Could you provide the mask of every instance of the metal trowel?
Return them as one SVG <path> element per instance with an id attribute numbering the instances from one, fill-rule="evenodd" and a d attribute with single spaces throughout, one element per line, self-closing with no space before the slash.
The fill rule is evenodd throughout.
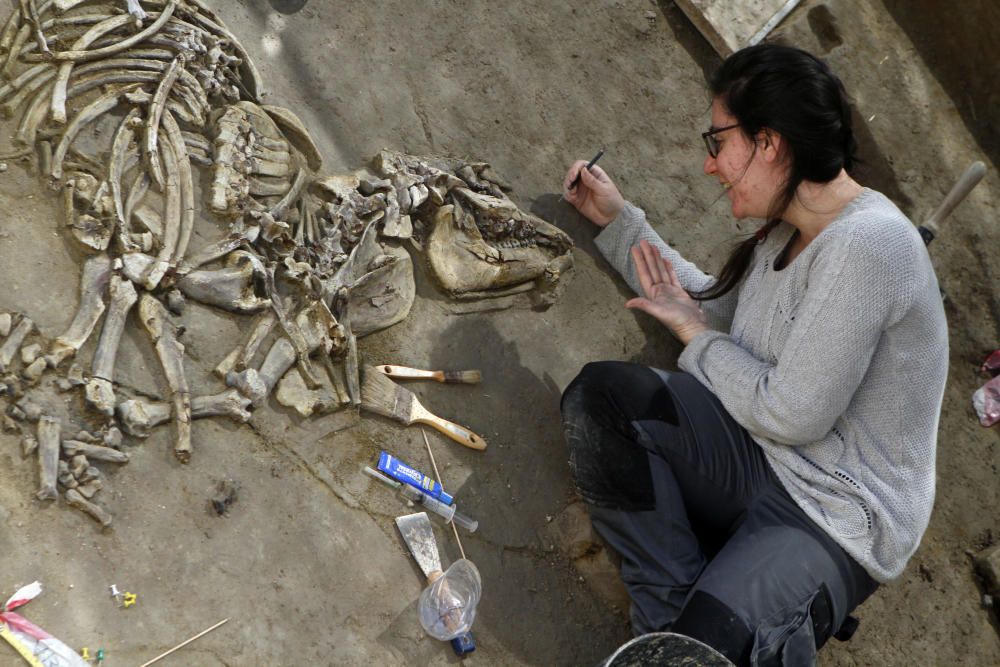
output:
<path id="1" fill-rule="evenodd" d="M 430 520 L 425 512 L 421 512 L 413 514 L 397 517 L 395 521 L 404 541 L 429 583 L 438 578 L 442 572 L 440 557 Z"/>
<path id="2" fill-rule="evenodd" d="M 442 575 L 442 568 L 438 549 L 430 520 L 425 512 L 396 517 L 395 521 L 405 543 L 423 573 L 428 584 L 432 583 Z M 476 645 L 471 632 L 467 632 L 462 635 L 451 640 L 450 643 L 456 655 L 461 657 L 475 651 Z"/>

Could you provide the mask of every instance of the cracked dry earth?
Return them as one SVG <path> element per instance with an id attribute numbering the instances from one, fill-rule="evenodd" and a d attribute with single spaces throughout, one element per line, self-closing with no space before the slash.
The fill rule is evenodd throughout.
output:
<path id="1" fill-rule="evenodd" d="M 483 454 L 430 434 L 441 476 L 462 510 L 480 521 L 480 530 L 462 543 L 483 574 L 484 595 L 474 630 L 479 648 L 466 662 L 487 665 L 593 665 L 627 638 L 626 605 L 608 553 L 593 542 L 570 482 L 559 426 L 558 396 L 585 361 L 627 359 L 673 368 L 680 348 L 652 322 L 622 309 L 627 290 L 597 255 L 588 226 L 558 201 L 558 186 L 568 163 L 605 146 L 603 165 L 671 243 L 707 268 L 715 269 L 736 229 L 713 181 L 701 175 L 702 147 L 697 135 L 709 121 L 704 79 L 719 59 L 673 3 L 626 0 L 577 3 L 362 3 L 208 0 L 256 61 L 267 92 L 263 101 L 293 109 L 316 139 L 329 173 L 347 173 L 383 149 L 486 160 L 511 183 L 515 203 L 561 228 L 575 240 L 574 262 L 556 304 L 546 310 L 455 302 L 438 290 L 426 265 L 415 256 L 416 301 L 405 321 L 359 341 L 363 360 L 431 368 L 480 368 L 485 380 L 478 386 L 408 384 L 431 410 L 477 430 L 490 445 Z M 106 533 L 82 513 L 36 502 L 37 470 L 12 434 L 0 434 L 0 551 L 4 556 L 2 593 L 39 578 L 47 590 L 23 610 L 26 616 L 73 646 L 105 647 L 108 664 L 139 664 L 225 617 L 231 622 L 171 657 L 175 665 L 338 665 L 455 663 L 449 647 L 424 635 L 415 612 L 422 578 L 403 548 L 392 519 L 413 510 L 360 472 L 383 448 L 430 472 L 420 433 L 384 419 L 343 412 L 304 420 L 271 399 L 243 426 L 214 418 L 194 422 L 192 463 L 177 463 L 169 428 L 156 429 L 146 441 L 125 441 L 131 462 L 112 471 L 101 501 L 115 517 Z M 1000 27 L 992 2 L 971 2 L 962 17 L 943 16 L 928 2 L 803 2 L 777 30 L 782 38 L 828 58 L 854 98 L 866 183 L 885 192 L 918 223 L 936 207 L 958 174 L 974 159 L 987 161 L 988 176 L 948 221 L 930 250 L 945 294 L 951 334 L 951 373 L 941 420 L 937 506 L 924 543 L 900 580 L 884 587 L 858 611 L 862 626 L 852 641 L 823 649 L 821 665 L 1000 664 L 996 619 L 980 607 L 980 591 L 967 554 L 1000 539 L 1000 445 L 996 431 L 980 429 L 970 406 L 979 360 L 999 345 L 997 291 L 997 158 L 994 66 L 984 36 Z M 12 160 L 0 175 L 0 310 L 27 313 L 50 340 L 63 330 L 76 311 L 82 255 L 63 227 L 61 207 L 26 164 Z M 211 370 L 244 334 L 248 319 L 192 305 L 183 318 L 188 380 L 195 392 L 218 387 Z M 167 399 L 157 359 L 140 327 L 128 327 L 119 349 L 116 382 L 138 395 Z M 211 508 L 221 480 L 238 480 L 240 493 L 222 518 Z M 106 592 L 110 583 L 138 594 L 137 606 L 119 610 Z M 436 524 L 444 561 L 460 556 L 452 538 Z M 12 652 L 0 646 L 0 664 L 15 664 Z M 977 58 L 965 59 L 951 44 L 960 42 Z M 79 354 L 89 361 L 94 341 Z M 196 228 L 193 244 L 209 236 Z"/>

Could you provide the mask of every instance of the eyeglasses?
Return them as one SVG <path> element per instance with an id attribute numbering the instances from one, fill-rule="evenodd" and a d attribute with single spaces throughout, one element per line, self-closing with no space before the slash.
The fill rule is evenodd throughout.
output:
<path id="1" fill-rule="evenodd" d="M 711 129 L 701 134 L 705 144 L 708 154 L 713 158 L 717 158 L 721 145 L 715 135 L 724 131 L 739 127 L 739 124 L 732 124 L 734 125 Z"/>

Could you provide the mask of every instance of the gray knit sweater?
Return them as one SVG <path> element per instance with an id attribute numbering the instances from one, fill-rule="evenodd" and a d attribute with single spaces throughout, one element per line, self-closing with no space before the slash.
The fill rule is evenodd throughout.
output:
<path id="1" fill-rule="evenodd" d="M 947 327 L 937 281 L 927 252 L 912 223 L 884 196 L 867 188 L 782 271 L 773 266 L 795 229 L 783 222 L 756 248 L 751 268 L 741 284 L 722 298 L 702 303 L 713 330 L 698 335 L 683 350 L 677 364 L 707 386 L 761 447 L 777 476 L 802 509 L 879 582 L 897 577 L 916 548 L 929 520 L 934 498 L 936 437 L 947 371 Z M 650 240 L 673 263 L 680 281 L 687 290 L 701 290 L 715 281 L 664 243 L 646 221 L 644 211 L 628 203 L 622 212 L 595 240 L 599 249 L 638 294 L 641 290 L 628 250 L 642 239 Z"/>

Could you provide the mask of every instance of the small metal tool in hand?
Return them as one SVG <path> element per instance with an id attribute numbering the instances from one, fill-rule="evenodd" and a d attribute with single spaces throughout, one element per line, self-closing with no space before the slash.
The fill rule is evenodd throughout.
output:
<path id="1" fill-rule="evenodd" d="M 604 153 L 603 147 L 592 159 L 584 168 L 589 171 L 597 162 L 601 158 Z M 578 184 L 581 177 L 582 170 L 580 171 L 571 183 L 568 189 L 571 190 L 575 188 Z"/>

